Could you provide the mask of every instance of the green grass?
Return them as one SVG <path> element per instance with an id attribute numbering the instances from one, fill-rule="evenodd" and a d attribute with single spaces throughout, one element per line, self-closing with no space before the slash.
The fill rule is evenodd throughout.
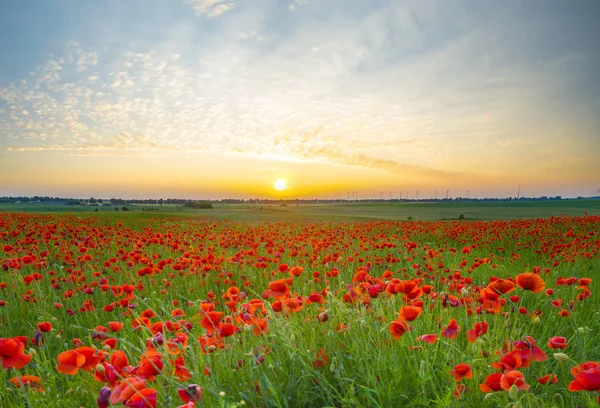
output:
<path id="1" fill-rule="evenodd" d="M 200 215 L 190 218 L 176 208 L 171 214 L 140 211 L 62 215 L 2 213 L 0 219 L 0 248 L 10 242 L 19 252 L 10 256 L 0 253 L 0 265 L 8 258 L 47 251 L 48 266 L 38 269 L 28 264 L 19 269 L 0 270 L 0 281 L 8 283 L 0 298 L 8 303 L 0 309 L 0 337 L 32 336 L 38 322 L 51 321 L 54 327 L 43 347 L 28 346 L 35 355 L 30 364 L 17 372 L 40 376 L 46 394 L 15 389 L 7 380 L 18 374 L 15 370 L 0 370 L 0 407 L 93 407 L 102 384 L 85 371 L 69 377 L 56 372 L 56 355 L 71 348 L 74 337 L 101 348 L 101 344 L 90 337 L 94 327 L 116 320 L 124 322 L 126 327 L 116 335 L 119 349 L 126 352 L 132 365 L 138 364 L 150 331 L 130 329 L 133 317 L 148 308 L 158 313 L 153 322 L 173 320 L 170 315 L 175 300 L 186 313 L 186 320 L 193 322 L 185 361 L 193 376 L 189 381 L 177 381 L 167 370 L 148 385 L 158 390 L 159 407 L 178 407 L 177 388 L 188 383 L 199 383 L 205 392 L 200 406 L 231 407 L 245 406 L 271 407 L 496 407 L 514 404 L 519 407 L 585 407 L 594 405 L 598 393 L 567 391 L 572 366 L 587 361 L 600 361 L 600 287 L 597 239 L 599 218 L 496 222 L 345 222 L 353 217 L 361 219 L 403 207 L 386 204 L 335 206 L 288 207 L 254 208 L 250 211 L 289 214 L 289 220 L 330 220 L 330 213 L 338 213 L 344 222 L 293 223 L 258 223 L 254 213 L 236 216 L 253 221 L 207 221 Z M 276 271 L 279 264 L 304 265 L 304 272 L 291 286 L 292 292 L 305 297 L 328 286 L 330 291 L 323 306 L 313 304 L 289 315 L 273 312 L 268 301 L 269 332 L 256 337 L 239 322 L 240 333 L 225 339 L 226 347 L 204 355 L 196 339 L 205 333 L 198 321 L 199 303 L 214 292 L 216 309 L 234 316 L 223 304 L 222 294 L 232 285 L 242 286 L 248 280 L 247 299 L 259 298 L 272 280 L 289 276 Z M 372 265 L 368 275 L 375 281 L 388 269 L 398 280 L 419 277 L 412 265 L 432 266 L 434 278 L 425 278 L 422 284 L 431 284 L 436 297 L 424 296 L 423 314 L 410 324 L 412 329 L 395 342 L 387 328 L 405 302 L 400 295 L 372 297 L 369 308 L 360 301 L 353 304 L 344 302 L 344 295 L 360 284 L 352 281 L 359 266 Z M 512 277 L 536 267 L 549 270 L 542 273 L 547 288 L 555 289 L 553 296 L 516 289 L 517 301 L 508 300 L 502 314 L 469 315 L 466 307 L 443 305 L 444 294 L 462 297 L 461 289 L 450 284 L 463 284 L 474 303 L 491 276 Z M 505 344 L 531 335 L 550 358 L 521 369 L 531 387 L 529 392 L 521 391 L 513 398 L 505 390 L 486 397 L 477 387 L 495 370 L 489 367 Z M 85 294 L 82 286 L 106 278 L 113 285 L 142 283 L 143 289 L 137 290 L 132 317 L 122 308 L 104 313 L 103 306 L 116 300 L 108 290 Z M 574 302 L 572 317 L 559 318 L 551 300 L 563 299 L 565 309 L 579 292 L 575 286 L 556 286 L 557 277 L 592 277 L 591 298 Z M 186 252 L 204 259 L 211 253 L 224 260 L 205 275 L 189 268 L 179 272 L 172 267 L 186 258 Z M 458 363 L 470 363 L 475 376 L 463 381 L 469 390 L 460 401 L 452 395 L 456 383 L 448 372 Z M 415 342 L 419 335 L 439 332 L 453 317 L 463 329 L 454 341 L 442 337 L 433 345 Z M 546 343 L 551 336 L 566 336 L 569 362 L 556 361 Z M 153 276 L 138 277 L 135 273 L 144 266 L 136 252 L 154 263 L 172 258 L 173 262 Z M 468 343 L 464 334 L 477 321 L 486 321 L 491 329 L 475 343 Z M 329 359 L 323 368 L 312 365 L 320 348 L 327 350 Z M 557 374 L 560 383 L 544 386 L 535 380 L 548 373 Z M 213 213 L 232 218 L 243 208 L 216 208 Z M 76 261 L 80 244 L 88 247 L 93 260 Z M 513 212 L 540 211 L 526 203 L 511 203 Z M 81 314 L 79 308 L 85 300 L 92 300 L 96 310 Z M 27 285 L 23 277 L 38 272 L 44 278 Z M 117 257 L 118 271 L 102 266 L 110 257 Z M 325 282 L 325 271 L 338 267 L 340 275 Z M 39 299 L 36 303 L 22 301 L 28 289 Z M 259 365 L 254 356 L 264 347 L 270 348 Z M 315 317 L 324 310 L 330 319 L 320 324 Z M 485 257 L 492 260 L 470 271 L 472 265 Z M 543 312 L 539 322 L 529 316 L 535 309 Z M 410 252 L 404 245 L 415 241 L 419 246 Z M 256 262 L 267 259 L 268 268 L 257 267 Z M 161 233 L 165 242 L 148 242 Z M 69 299 L 62 294 L 69 289 L 76 293 Z M 470 254 L 461 253 L 464 246 L 473 246 Z M 58 278 L 59 288 L 53 288 L 50 279 Z M 69 307 L 77 312 L 73 317 L 64 312 Z M 456 271 L 460 271 L 460 277 L 446 282 Z M 320 281 L 313 280 L 313 272 L 321 272 Z M 342 322 L 351 329 L 339 332 Z M 571 211 L 593 211 L 584 206 Z M 527 308 L 525 315 L 518 312 L 519 306 Z M 63 258 L 71 252 L 73 262 Z M 250 263 L 236 261 L 238 255 Z M 488 213 L 500 210 L 487 206 Z M 55 301 L 64 306 L 56 310 Z"/>
<path id="2" fill-rule="evenodd" d="M 128 206 L 132 211 L 125 213 L 121 211 L 114 211 L 114 207 L 96 207 L 31 204 L 0 204 L 0 211 L 17 212 L 92 214 L 113 219 L 124 217 L 136 219 L 171 217 L 194 218 L 209 218 L 219 220 L 258 221 L 347 221 L 370 220 L 406 220 L 410 217 L 415 220 L 448 220 L 457 219 L 462 214 L 468 220 L 499 220 L 523 218 L 547 218 L 553 216 L 581 216 L 585 213 L 600 214 L 600 200 L 564 200 L 560 201 L 533 202 L 431 203 L 367 203 L 286 205 L 217 205 L 211 210 L 194 210 L 180 206 Z"/>

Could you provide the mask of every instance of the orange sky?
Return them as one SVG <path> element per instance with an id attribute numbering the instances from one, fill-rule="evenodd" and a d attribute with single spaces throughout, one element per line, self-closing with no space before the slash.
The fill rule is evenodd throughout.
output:
<path id="1" fill-rule="evenodd" d="M 108 0 L 100 4 L 82 2 L 31 9 L 17 2 L 10 3 L 10 17 L 0 17 L 0 195 L 42 195 L 80 197 L 157 197 L 220 198 L 226 197 L 345 198 L 348 191 L 358 191 L 360 197 L 406 197 L 443 195 L 481 197 L 514 197 L 520 184 L 524 196 L 600 196 L 600 95 L 597 78 L 600 60 L 595 40 L 600 34 L 596 20 L 583 3 L 549 1 L 543 10 L 531 4 L 497 6 L 490 2 L 476 7 L 439 1 L 406 3 L 394 1 L 348 3 L 344 1 L 243 2 L 232 0 L 188 0 L 141 7 L 139 3 Z M 276 179 L 287 179 L 288 189 L 280 193 L 272 187 Z"/>

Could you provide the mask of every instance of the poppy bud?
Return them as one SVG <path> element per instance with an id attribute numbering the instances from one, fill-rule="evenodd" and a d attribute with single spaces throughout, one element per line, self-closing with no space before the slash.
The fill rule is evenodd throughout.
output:
<path id="1" fill-rule="evenodd" d="M 111 393 L 111 389 L 105 386 L 100 390 L 99 395 L 97 399 L 97 403 L 99 408 L 105 408 L 109 406 L 109 400 Z"/>
<path id="2" fill-rule="evenodd" d="M 540 316 L 536 316 L 533 320 L 532 318 L 532 324 L 539 324 L 541 321 L 539 317 Z"/>
<path id="3" fill-rule="evenodd" d="M 513 384 L 510 388 L 508 392 L 510 397 L 514 400 L 516 400 L 518 396 L 518 390 L 519 392 L 517 385 Z"/>
<path id="4" fill-rule="evenodd" d="M 560 362 L 568 362 L 570 359 L 566 354 L 562 353 L 554 353 L 553 355 L 556 360 Z"/>
<path id="5" fill-rule="evenodd" d="M 469 294 L 469 290 L 466 288 L 462 288 L 461 292 L 461 296 L 463 297 L 467 297 Z"/>
<path id="6" fill-rule="evenodd" d="M 95 371 L 99 372 L 100 373 L 105 373 L 105 367 L 101 364 L 97 364 L 99 365 L 96 365 Z"/>
<path id="7" fill-rule="evenodd" d="M 29 351 L 29 355 L 32 355 L 30 356 L 35 357 L 37 354 L 37 350 L 33 349 L 35 348 L 30 348 Z"/>

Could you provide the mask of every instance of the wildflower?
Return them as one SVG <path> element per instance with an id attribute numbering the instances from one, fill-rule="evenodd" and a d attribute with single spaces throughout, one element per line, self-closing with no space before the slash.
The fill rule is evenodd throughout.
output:
<path id="1" fill-rule="evenodd" d="M 567 338 L 556 336 L 551 338 L 548 341 L 548 347 L 552 348 L 553 349 L 561 349 L 561 350 L 567 347 L 568 345 L 566 339 Z"/>
<path id="2" fill-rule="evenodd" d="M 470 365 L 465 363 L 461 363 L 456 365 L 455 365 L 453 370 L 449 371 L 454 377 L 454 379 L 458 382 L 462 381 L 463 377 L 469 379 L 473 377 L 473 374 L 472 369 Z"/>

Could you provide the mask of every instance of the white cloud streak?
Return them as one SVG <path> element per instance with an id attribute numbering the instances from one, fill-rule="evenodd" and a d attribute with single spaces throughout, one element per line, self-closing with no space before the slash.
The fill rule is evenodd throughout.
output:
<path id="1" fill-rule="evenodd" d="M 444 20 L 445 9 L 425 1 L 412 7 L 393 1 L 387 6 L 374 10 L 351 22 L 332 11 L 328 22 L 296 21 L 286 35 L 265 27 L 265 21 L 253 12 L 241 9 L 227 17 L 223 26 L 199 48 L 182 54 L 171 49 L 182 32 L 194 32 L 194 27 L 180 27 L 173 38 L 128 52 L 106 54 L 100 50 L 87 50 L 76 42 L 68 45 L 65 57 L 52 57 L 35 71 L 33 76 L 0 89 L 0 133 L 6 137 L 4 145 L 10 152 L 45 150 L 97 154 L 103 151 L 168 151 L 235 152 L 252 156 L 366 166 L 402 174 L 415 174 L 428 178 L 471 177 L 491 171 L 475 157 L 480 150 L 519 155 L 548 135 L 534 134 L 522 138 L 513 134 L 520 126 L 535 130 L 537 125 L 518 123 L 525 113 L 539 115 L 541 103 L 568 85 L 564 69 L 582 62 L 571 58 L 537 62 L 524 59 L 506 43 L 515 43 L 527 35 L 527 29 L 502 28 L 501 21 L 478 22 L 468 17 L 450 22 Z M 214 18 L 237 7 L 233 2 L 222 0 L 185 0 L 201 16 Z M 428 45 L 427 31 L 439 23 L 449 39 Z M 316 3 L 294 1 L 294 6 L 321 7 Z M 469 32 L 461 32 L 461 25 L 474 26 Z M 463 157 L 474 157 L 470 163 L 458 163 Z M 457 170 L 447 170 L 450 163 Z"/>

